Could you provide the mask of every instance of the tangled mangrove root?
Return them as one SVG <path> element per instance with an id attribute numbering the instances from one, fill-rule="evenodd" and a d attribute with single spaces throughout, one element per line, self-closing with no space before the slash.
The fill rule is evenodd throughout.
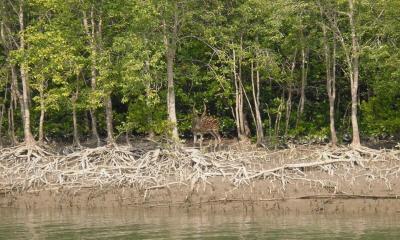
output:
<path id="1" fill-rule="evenodd" d="M 276 151 L 271 151 L 260 149 L 242 151 L 239 149 L 235 150 L 212 152 L 203 152 L 194 148 L 164 148 L 158 147 L 150 149 L 146 148 L 142 149 L 129 146 L 119 146 L 78 149 L 65 155 L 53 153 L 40 147 L 34 148 L 19 147 L 5 148 L 0 151 L 0 192 L 23 191 L 38 189 L 82 188 L 133 187 L 146 191 L 154 189 L 165 188 L 175 184 L 188 186 L 192 188 L 199 184 L 211 184 L 209 179 L 218 178 L 231 183 L 233 187 L 249 184 L 254 181 L 267 181 L 280 185 L 283 191 L 287 184 L 297 181 L 317 184 L 323 187 L 332 188 L 333 193 L 337 191 L 335 183 L 332 179 L 340 179 L 352 183 L 361 178 L 370 182 L 377 180 L 383 180 L 389 190 L 400 172 L 400 150 L 375 150 L 367 148 L 353 149 L 344 147 L 338 148 L 331 148 L 324 146 L 305 146 Z M 321 173 L 332 178 L 320 178 Z"/>
<path id="2" fill-rule="evenodd" d="M 33 162 L 44 161 L 50 161 L 55 155 L 56 154 L 52 152 L 52 150 L 45 146 L 36 145 L 36 144 L 32 145 L 28 145 L 22 144 L 23 145 L 18 145 L 13 147 L 5 148 L 0 149 L 0 157 L 1 161 L 9 162 L 17 164 L 17 163 L 22 162 L 28 162 L 32 163 L 33 160 Z"/>

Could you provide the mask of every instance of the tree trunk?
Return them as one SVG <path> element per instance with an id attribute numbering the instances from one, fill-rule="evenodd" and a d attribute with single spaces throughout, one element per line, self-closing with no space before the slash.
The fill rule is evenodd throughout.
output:
<path id="1" fill-rule="evenodd" d="M 235 117 L 237 130 L 238 138 L 241 141 L 247 140 L 245 121 L 245 118 L 243 108 L 244 107 L 243 100 L 243 90 L 241 78 L 241 74 L 240 63 L 239 66 L 239 73 L 237 72 L 236 61 L 236 52 L 237 51 L 233 50 L 233 69 L 232 69 L 234 77 L 235 93 Z"/>
<path id="2" fill-rule="evenodd" d="M 240 102 L 239 109 L 239 115 L 241 131 L 241 140 L 242 140 L 246 141 L 250 135 L 250 130 L 244 109 L 244 98 L 247 97 L 246 94 L 244 87 L 242 75 L 242 61 L 243 57 L 241 53 L 240 55 L 239 53 L 238 64 L 238 68 L 239 74 L 238 72 L 239 98 L 239 104 Z M 240 48 L 242 54 L 243 51 L 243 37 L 241 34 L 240 41 Z M 251 109 L 250 101 L 249 105 Z"/>
<path id="3" fill-rule="evenodd" d="M 293 60 L 290 71 L 291 75 L 291 78 L 288 84 L 288 96 L 286 104 L 286 114 L 285 119 L 286 117 L 285 131 L 284 136 L 286 137 L 288 133 L 290 126 L 290 121 L 292 108 L 292 104 L 293 86 L 294 72 L 296 61 L 297 49 L 294 55 Z"/>
<path id="4" fill-rule="evenodd" d="M 298 126 L 298 125 L 301 120 L 302 114 L 303 116 L 305 102 L 306 98 L 305 94 L 305 90 L 307 79 L 307 77 L 308 67 L 306 66 L 308 57 L 308 49 L 307 49 L 303 46 L 302 45 L 301 55 L 302 55 L 301 74 L 301 82 L 300 97 L 297 115 L 296 126 Z"/>
<path id="5" fill-rule="evenodd" d="M 97 146 L 100 146 L 101 144 L 100 138 L 97 129 L 97 119 L 96 114 L 94 109 L 89 109 L 90 116 L 91 120 L 91 127 L 92 135 L 92 139 L 96 141 Z"/>
<path id="6" fill-rule="evenodd" d="M 358 105 L 358 96 L 359 74 L 359 43 L 357 38 L 356 27 L 354 12 L 354 0 L 348 0 L 349 6 L 349 12 L 347 13 L 349 20 L 349 25 L 351 33 L 351 46 L 349 47 L 347 46 L 345 38 L 343 36 L 335 19 L 328 15 L 327 16 L 330 20 L 333 28 L 336 32 L 335 36 L 339 39 L 344 51 L 345 59 L 347 64 L 351 90 L 351 117 L 353 137 L 352 144 L 353 147 L 358 147 L 361 145 L 360 138 L 357 115 Z"/>
<path id="7" fill-rule="evenodd" d="M 351 111 L 352 109 L 351 116 L 353 136 L 352 145 L 354 147 L 358 147 L 361 145 L 360 140 L 360 135 L 359 131 L 357 115 L 358 105 L 357 101 L 358 95 L 359 73 L 359 45 L 356 33 L 356 30 L 354 14 L 354 4 L 353 0 L 348 0 L 349 4 L 349 19 L 351 31 L 351 40 L 352 38 L 351 52 L 352 60 L 351 58 L 352 65 L 351 78 L 350 76 L 351 84 Z"/>
<path id="8" fill-rule="evenodd" d="M 16 139 L 15 132 L 14 110 L 15 109 L 17 109 L 18 102 L 21 108 L 22 120 L 24 120 L 23 102 L 21 94 L 18 89 L 18 81 L 16 73 L 16 70 L 14 65 L 10 65 L 12 82 L 11 83 L 11 101 L 9 111 L 10 117 L 9 115 L 9 119 L 10 127 L 9 125 L 10 132 L 10 136 L 11 140 L 14 145 L 18 144 L 17 137 Z"/>
<path id="9" fill-rule="evenodd" d="M 11 144 L 12 145 L 16 145 L 18 143 L 16 139 L 15 132 L 14 118 L 13 103 L 11 103 L 11 105 L 8 110 L 8 128 Z"/>
<path id="10" fill-rule="evenodd" d="M 130 132 L 128 129 L 125 134 L 125 140 L 127 145 L 130 146 L 131 146 L 130 137 Z"/>
<path id="11" fill-rule="evenodd" d="M 90 14 L 91 25 L 89 29 L 89 26 L 88 19 L 84 10 L 83 13 L 83 23 L 85 31 L 89 39 L 89 41 L 91 52 L 91 82 L 90 80 L 92 92 L 96 91 L 97 80 L 96 63 L 97 52 L 96 51 L 96 39 L 95 34 L 96 36 L 95 29 L 96 29 L 94 17 L 94 10 L 92 6 Z M 91 123 L 92 137 L 96 142 L 98 147 L 102 144 L 101 143 L 97 128 L 97 120 L 95 112 L 96 111 L 92 108 L 89 109 L 91 119 Z"/>
<path id="12" fill-rule="evenodd" d="M 24 143 L 29 146 L 35 144 L 35 141 L 33 136 L 31 132 L 30 119 L 29 101 L 28 96 L 29 89 L 28 88 L 28 79 L 27 68 L 24 63 L 21 63 L 20 71 L 21 75 L 22 85 L 22 97 L 23 101 L 22 110 L 23 114 L 24 138 Z M 19 13 L 20 37 L 20 49 L 25 49 L 25 41 L 23 33 L 24 31 L 24 20 L 23 5 L 23 1 L 21 0 L 20 2 L 19 9 Z"/>
<path id="13" fill-rule="evenodd" d="M 44 137 L 44 125 L 45 111 L 44 96 L 43 89 L 41 89 L 40 92 L 40 113 L 39 130 L 39 139 L 38 139 L 40 143 L 43 143 Z"/>
<path id="14" fill-rule="evenodd" d="M 115 143 L 113 129 L 113 120 L 112 101 L 111 96 L 112 92 L 110 89 L 106 89 L 106 94 L 104 100 L 106 116 L 106 120 L 107 138 L 107 144 L 110 145 L 114 145 Z M 99 52 L 101 52 L 103 48 L 102 31 L 102 25 L 103 25 L 102 21 L 102 17 L 100 14 L 97 29 L 97 48 Z"/>
<path id="15" fill-rule="evenodd" d="M 243 107 L 244 109 L 243 98 L 243 89 L 241 86 L 241 77 L 239 73 L 238 80 L 238 87 L 239 85 L 238 94 L 237 104 L 238 108 L 238 113 L 239 129 L 239 139 L 241 140 L 245 140 L 247 139 L 244 120 L 245 119 L 244 114 Z"/>
<path id="16" fill-rule="evenodd" d="M 23 102 L 21 94 L 18 89 L 18 81 L 16 73 L 16 70 L 14 65 L 10 65 L 11 71 L 11 80 L 12 78 L 11 87 L 11 98 L 12 98 L 9 110 L 9 114 L 10 114 L 9 118 L 10 126 L 9 125 L 10 131 L 10 135 L 12 143 L 12 144 L 17 145 L 18 143 L 17 139 L 15 135 L 15 126 L 14 113 L 14 109 L 17 109 L 18 102 L 19 104 L 21 109 L 22 119 L 24 119 L 24 111 L 22 110 L 23 106 Z"/>
<path id="17" fill-rule="evenodd" d="M 336 78 L 336 41 L 334 35 L 333 40 L 332 59 L 330 53 L 329 43 L 328 42 L 327 29 L 325 25 L 322 25 L 323 35 L 323 42 L 325 59 L 326 75 L 326 81 L 327 91 L 329 102 L 329 116 L 330 122 L 331 142 L 332 146 L 337 146 L 337 138 L 335 126 L 335 108 L 336 88 L 335 84 Z M 323 10 L 321 6 L 320 8 L 321 16 L 323 16 Z"/>
<path id="18" fill-rule="evenodd" d="M 278 138 L 280 131 L 280 127 L 282 115 L 282 113 L 285 103 L 285 96 L 284 91 L 282 91 L 281 102 L 279 106 L 278 105 L 277 115 L 275 121 L 275 126 L 274 124 L 275 130 L 275 138 Z"/>
<path id="19" fill-rule="evenodd" d="M 112 104 L 112 100 L 109 93 L 107 95 L 105 99 L 106 104 L 105 109 L 106 107 L 106 114 L 107 140 L 107 144 L 111 145 L 115 143 L 113 133 L 113 121 Z"/>
<path id="20" fill-rule="evenodd" d="M 174 62 L 175 62 L 178 33 L 178 18 L 177 13 L 175 13 L 172 31 L 173 32 L 169 33 L 167 31 L 166 21 L 164 21 L 164 43 L 166 50 L 167 72 L 167 103 L 168 119 L 172 125 L 172 129 L 171 136 L 174 141 L 178 141 L 179 137 L 177 125 L 176 108 L 175 100 L 174 79 Z"/>
<path id="21" fill-rule="evenodd" d="M 272 118 L 270 112 L 270 110 L 267 103 L 266 104 L 266 109 L 267 107 L 266 111 L 268 118 L 268 135 L 270 140 L 272 139 L 272 135 L 273 131 L 272 126 Z"/>
<path id="22" fill-rule="evenodd" d="M 284 136 L 286 137 L 288 133 L 290 125 L 291 112 L 292 108 L 292 88 L 291 83 L 289 83 L 288 90 L 288 96 L 286 104 L 286 110 L 285 121 L 286 119 L 285 127 L 285 131 Z"/>
<path id="23" fill-rule="evenodd" d="M 336 41 L 334 36 L 333 41 L 332 64 L 332 73 L 328 83 L 328 87 L 327 89 L 329 93 L 330 123 L 331 136 L 331 140 L 332 146 L 336 146 L 337 144 L 337 138 L 335 126 L 335 109 L 336 89 Z"/>
<path id="24" fill-rule="evenodd" d="M 80 147 L 81 146 L 78 129 L 78 125 L 76 107 L 76 100 L 77 102 L 79 92 L 77 90 L 74 95 L 71 98 L 72 109 L 73 125 L 73 145 Z"/>
<path id="25" fill-rule="evenodd" d="M 238 75 L 239 95 L 239 114 L 238 118 L 239 118 L 240 127 L 241 139 L 243 140 L 247 140 L 245 124 L 244 105 L 244 97 L 243 99 L 244 92 L 242 80 L 242 62 L 241 60 L 242 58 L 239 53 L 238 62 Z"/>
<path id="26" fill-rule="evenodd" d="M 0 118 L 0 147 L 4 146 L 3 145 L 3 134 L 2 132 L 3 128 L 2 130 L 4 115 L 5 110 L 5 106 L 4 103 L 1 107 Z"/>
<path id="27" fill-rule="evenodd" d="M 256 79 L 254 79 L 254 75 L 253 62 L 251 64 L 251 72 L 252 88 L 253 96 L 256 125 L 257 144 L 262 144 L 264 140 L 264 135 L 262 121 L 260 110 L 260 79 L 258 65 L 257 63 L 256 68 Z"/>
<path id="28" fill-rule="evenodd" d="M 11 72 L 11 80 L 12 78 L 11 86 L 11 90 L 13 98 L 14 101 L 18 100 L 19 104 L 21 108 L 22 120 L 24 120 L 24 115 L 23 106 L 24 104 L 22 95 L 18 89 L 18 84 L 17 71 L 14 64 L 10 66 Z M 14 106 L 17 107 L 17 105 L 15 102 Z"/>
<path id="29" fill-rule="evenodd" d="M 14 143 L 15 138 L 12 138 L 10 129 L 10 109 L 7 110 L 6 105 L 7 99 L 8 89 L 6 88 L 3 102 L 1 106 L 0 127 L 0 146 L 3 146 L 2 126 L 3 126 L 4 115 L 5 111 L 7 113 L 8 123 L 9 129 L 8 127 L 8 132 L 11 139 L 12 143 Z M 4 25 L 5 25 L 3 19 L 0 24 L 0 35 L 1 41 L 3 44 L 4 55 L 8 57 L 9 53 L 10 48 L 8 43 L 6 39 Z M 13 89 L 13 83 L 14 79 L 11 79 L 11 83 L 10 85 L 11 91 L 10 98 L 10 108 L 12 108 L 13 102 L 13 94 L 14 96 Z"/>
<path id="30" fill-rule="evenodd" d="M 167 51 L 167 77 L 168 81 L 167 100 L 168 118 L 170 122 L 172 125 L 172 139 L 176 141 L 180 138 L 179 137 L 177 126 L 176 107 L 175 100 L 174 79 L 174 64 L 175 50 L 170 47 L 169 47 Z"/>
<path id="31" fill-rule="evenodd" d="M 234 118 L 235 116 L 236 127 L 239 141 L 241 138 L 241 131 L 239 113 L 239 86 L 237 78 L 236 65 L 236 54 L 234 49 L 233 52 L 233 73 L 235 89 L 235 112 Z"/>
<path id="32" fill-rule="evenodd" d="M 21 109 L 21 115 L 23 120 L 24 118 L 24 113 L 23 109 L 24 101 L 23 103 L 21 94 L 18 89 L 18 81 L 15 67 L 14 65 L 10 65 L 11 71 L 11 95 L 10 114 L 10 130 L 11 140 L 14 145 L 17 145 L 18 143 L 17 139 L 15 135 L 14 113 L 14 109 L 17 109 L 18 101 Z"/>

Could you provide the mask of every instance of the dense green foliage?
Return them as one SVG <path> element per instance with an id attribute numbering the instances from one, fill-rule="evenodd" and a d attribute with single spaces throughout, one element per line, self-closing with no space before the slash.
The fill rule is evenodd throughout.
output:
<path id="1" fill-rule="evenodd" d="M 246 130 L 242 134 L 255 138 L 257 129 L 261 129 L 267 140 L 292 137 L 303 139 L 329 140 L 329 108 L 322 27 L 326 26 L 329 46 L 336 46 L 335 65 L 336 88 L 335 117 L 338 135 L 351 134 L 350 109 L 351 95 L 346 53 L 351 43 L 351 27 L 349 23 L 347 0 L 312 1 L 278 0 L 163 0 L 118 0 L 27 0 L 11 1 L 5 0 L 0 2 L 1 32 L 0 51 L 1 139 L 12 144 L 23 139 L 23 118 L 21 110 L 21 69 L 27 69 L 32 131 L 34 136 L 39 137 L 41 115 L 43 120 L 44 135 L 48 138 L 72 141 L 74 127 L 72 111 L 76 111 L 78 133 L 83 138 L 91 137 L 92 116 L 96 117 L 100 136 L 107 137 L 107 99 L 111 97 L 112 109 L 113 137 L 126 133 L 137 135 L 168 135 L 173 125 L 168 119 L 167 94 L 167 59 L 172 49 L 176 51 L 173 61 L 173 71 L 177 121 L 181 138 L 190 136 L 192 109 L 203 111 L 203 103 L 207 106 L 208 114 L 218 117 L 224 137 L 235 137 L 239 134 L 238 115 L 242 111 Z M 358 39 L 360 63 L 360 80 L 358 92 L 359 119 L 362 138 L 400 135 L 400 24 L 398 20 L 400 5 L 399 0 L 355 0 L 355 27 Z M 259 109 L 262 126 L 257 126 L 256 109 Z M 22 29 L 18 18 L 21 12 L 24 16 Z M 241 93 L 242 110 L 238 109 L 238 97 Z M 20 38 L 25 39 L 25 46 L 21 47 Z"/>

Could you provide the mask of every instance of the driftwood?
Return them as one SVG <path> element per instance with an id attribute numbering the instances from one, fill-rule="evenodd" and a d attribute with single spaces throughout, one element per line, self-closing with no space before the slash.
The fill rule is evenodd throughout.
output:
<path id="1" fill-rule="evenodd" d="M 58 154 L 42 148 L 30 149 L 19 147 L 0 149 L 0 194 L 15 191 L 27 191 L 37 189 L 82 188 L 135 187 L 144 191 L 170 187 L 172 185 L 183 185 L 193 187 L 199 184 L 208 184 L 211 178 L 219 177 L 229 182 L 235 187 L 255 181 L 262 181 L 266 180 L 279 183 L 284 190 L 287 182 L 294 181 L 312 182 L 328 188 L 332 183 L 328 180 L 315 178 L 312 173 L 317 171 L 340 176 L 350 182 L 363 178 L 371 180 L 378 179 L 383 180 L 389 189 L 400 171 L 400 150 L 375 150 L 364 148 L 354 150 L 346 147 L 338 148 L 331 148 L 324 146 L 306 146 L 276 151 L 257 149 L 243 151 L 239 149 L 213 152 L 203 152 L 197 149 L 184 147 L 172 148 L 158 146 L 154 148 L 142 150 L 131 146 L 117 146 L 79 149 L 66 154 Z"/>

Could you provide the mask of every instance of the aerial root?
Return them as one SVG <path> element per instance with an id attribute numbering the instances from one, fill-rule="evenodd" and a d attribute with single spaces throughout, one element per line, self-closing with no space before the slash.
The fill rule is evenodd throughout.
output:
<path id="1" fill-rule="evenodd" d="M 51 161 L 51 159 L 56 155 L 51 150 L 46 147 L 43 147 L 35 144 L 31 145 L 22 144 L 13 147 L 0 149 L 0 157 L 1 161 L 6 162 L 12 162 L 10 163 L 37 161 Z"/>
<path id="2" fill-rule="evenodd" d="M 333 178 L 345 180 L 351 184 L 358 179 L 362 178 L 370 181 L 383 180 L 389 190 L 400 171 L 400 150 L 374 150 L 366 148 L 358 149 L 344 148 L 332 148 L 321 146 L 306 146 L 276 151 L 267 151 L 262 149 L 221 151 L 205 153 L 193 148 L 164 148 L 142 149 L 129 146 L 115 146 L 79 149 L 65 155 L 60 155 L 39 146 L 22 146 L 0 149 L 0 191 L 21 191 L 35 189 L 82 188 L 107 187 L 135 187 L 144 191 L 163 188 L 167 188 L 172 185 L 183 185 L 191 187 L 210 184 L 210 178 L 219 177 L 230 183 L 234 186 L 247 185 L 254 181 L 267 181 L 280 186 L 284 191 L 287 184 L 297 181 L 317 185 L 337 191 Z M 323 173 L 333 179 L 323 178 L 313 173 Z"/>

